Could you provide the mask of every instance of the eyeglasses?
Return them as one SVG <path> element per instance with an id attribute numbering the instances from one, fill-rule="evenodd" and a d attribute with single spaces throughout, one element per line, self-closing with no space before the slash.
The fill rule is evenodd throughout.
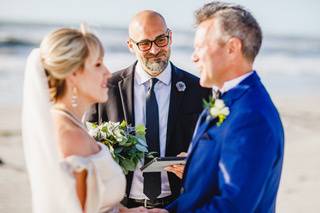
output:
<path id="1" fill-rule="evenodd" d="M 156 39 L 151 41 L 152 40 L 144 40 L 137 42 L 130 38 L 131 41 L 135 44 L 136 44 L 139 50 L 145 52 L 145 51 L 149 51 L 151 49 L 153 42 L 156 46 L 160 47 L 164 47 L 168 45 L 170 40 L 170 38 L 169 34 L 170 30 L 168 29 L 166 32 L 167 35 L 159 35 Z"/>

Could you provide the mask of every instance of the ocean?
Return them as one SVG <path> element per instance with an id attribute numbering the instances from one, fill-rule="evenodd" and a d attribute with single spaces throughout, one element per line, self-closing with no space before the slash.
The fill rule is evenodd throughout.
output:
<path id="1" fill-rule="evenodd" d="M 316 98 L 320 97 L 317 91 L 320 89 L 320 38 L 304 37 L 285 35 L 264 35 L 263 45 L 254 65 L 255 70 L 257 70 L 272 96 L 281 98 L 301 96 L 307 96 Z M 21 105 L 22 101 L 23 79 L 26 60 L 28 55 L 32 49 L 38 47 L 43 37 L 51 31 L 60 27 L 79 27 L 72 25 L 21 23 L 0 22 L 0 105 L 7 107 Z M 126 42 L 128 37 L 126 28 L 120 28 L 101 26 L 91 26 L 91 30 L 96 33 L 102 41 L 106 51 L 104 60 L 107 66 L 113 71 L 126 67 L 133 63 L 136 58 L 127 50 Z M 193 38 L 194 34 L 193 30 L 185 31 L 171 29 L 173 32 L 173 40 L 171 60 L 176 65 L 198 76 L 197 71 L 191 60 L 191 56 L 193 49 Z"/>

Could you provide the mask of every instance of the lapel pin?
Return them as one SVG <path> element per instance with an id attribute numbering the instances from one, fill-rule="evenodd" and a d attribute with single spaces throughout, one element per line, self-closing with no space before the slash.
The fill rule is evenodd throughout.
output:
<path id="1" fill-rule="evenodd" d="M 177 90 L 180 92 L 181 92 L 185 91 L 186 87 L 185 83 L 181 81 L 180 81 L 176 83 Z"/>

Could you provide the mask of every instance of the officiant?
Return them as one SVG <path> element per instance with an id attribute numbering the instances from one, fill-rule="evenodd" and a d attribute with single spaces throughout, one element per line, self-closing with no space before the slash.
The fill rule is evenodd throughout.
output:
<path id="1" fill-rule="evenodd" d="M 199 79 L 188 72 L 176 67 L 170 60 L 173 32 L 169 29 L 163 16 L 155 11 L 145 10 L 136 14 L 132 19 L 129 25 L 129 37 L 127 43 L 129 50 L 135 55 L 137 60 L 130 66 L 114 73 L 109 82 L 108 102 L 95 105 L 87 115 L 86 120 L 99 123 L 107 121 L 119 122 L 125 120 L 132 125 L 144 124 L 147 128 L 146 137 L 149 151 L 156 152 L 160 156 L 175 156 L 182 152 L 187 152 L 197 119 L 203 108 L 202 99 L 208 99 L 211 90 L 200 87 Z M 127 175 L 127 184 L 126 197 L 122 203 L 129 208 L 141 206 L 149 208 L 161 208 L 175 200 L 180 193 L 181 187 L 181 180 L 172 173 L 162 172 L 142 173 L 140 169 L 150 159 L 145 159 L 135 170 Z"/>

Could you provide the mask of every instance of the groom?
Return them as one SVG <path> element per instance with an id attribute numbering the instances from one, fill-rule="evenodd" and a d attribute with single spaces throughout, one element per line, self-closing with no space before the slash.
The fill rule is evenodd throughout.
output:
<path id="1" fill-rule="evenodd" d="M 89 113 L 88 120 L 93 121 L 113 121 L 117 122 L 125 120 L 130 124 L 144 124 L 147 129 L 146 137 L 149 151 L 155 151 L 161 156 L 175 156 L 182 152 L 186 152 L 189 146 L 197 119 L 202 110 L 202 99 L 208 99 L 211 90 L 200 87 L 198 78 L 172 64 L 169 59 L 171 51 L 172 33 L 167 26 L 163 16 L 154 11 L 146 10 L 138 13 L 133 17 L 129 26 L 129 33 L 128 46 L 130 51 L 136 55 L 137 61 L 127 68 L 115 73 L 109 81 L 109 98 L 107 103 L 98 105 Z M 181 180 L 171 173 L 164 172 L 152 173 L 142 173 L 138 167 L 135 172 L 130 172 L 127 176 L 127 196 L 123 203 L 128 207 L 144 206 L 150 208 L 156 207 L 161 208 L 173 201 L 180 194 Z"/>
<path id="2" fill-rule="evenodd" d="M 254 17 L 242 7 L 237 5 L 218 2 L 213 2 L 205 5 L 196 12 L 197 29 L 195 38 L 193 60 L 198 67 L 201 75 L 200 84 L 205 87 L 212 87 L 222 93 L 221 99 L 225 105 L 224 109 L 222 101 L 217 101 L 202 113 L 199 119 L 196 132 L 193 138 L 183 178 L 183 191 L 179 198 L 168 206 L 166 210 L 154 209 L 153 212 L 179 212 L 183 213 L 192 212 L 269 212 L 275 212 L 276 199 L 281 173 L 284 148 L 284 133 L 279 115 L 269 95 L 252 66 L 255 58 L 260 48 L 262 40 L 262 34 L 259 26 Z"/>

